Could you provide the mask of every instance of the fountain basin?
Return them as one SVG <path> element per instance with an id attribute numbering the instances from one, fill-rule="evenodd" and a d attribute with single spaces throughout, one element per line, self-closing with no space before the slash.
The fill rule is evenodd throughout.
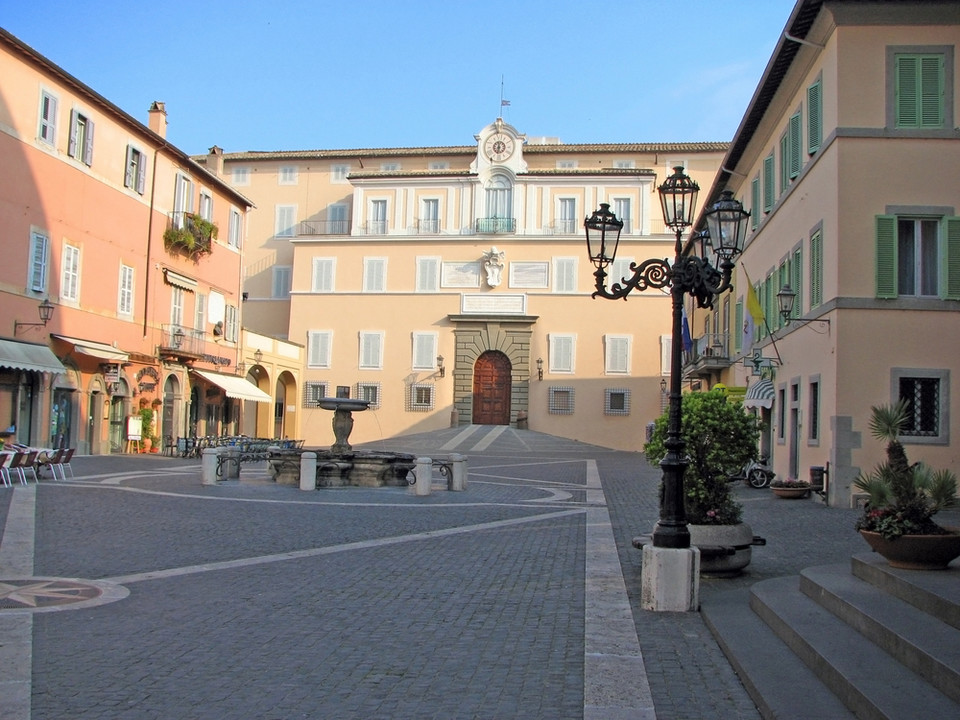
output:
<path id="1" fill-rule="evenodd" d="M 326 449 L 307 448 L 303 449 L 284 449 L 271 451 L 268 463 L 271 474 L 278 484 L 300 487 L 300 457 L 303 451 L 316 452 L 316 488 L 353 486 L 358 487 L 405 487 L 409 486 L 408 475 L 415 467 L 415 456 L 411 454 L 360 450 L 356 451 L 336 452 Z"/>

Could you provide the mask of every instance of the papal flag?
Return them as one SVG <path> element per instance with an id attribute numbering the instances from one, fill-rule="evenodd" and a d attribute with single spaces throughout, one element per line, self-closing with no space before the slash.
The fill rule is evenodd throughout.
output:
<path id="1" fill-rule="evenodd" d="M 745 311 L 743 315 L 744 320 L 742 341 L 741 346 L 742 350 L 745 354 L 750 352 L 757 337 L 757 329 L 761 326 L 764 321 L 764 314 L 755 291 L 751 282 L 747 277 L 746 304 Z"/>

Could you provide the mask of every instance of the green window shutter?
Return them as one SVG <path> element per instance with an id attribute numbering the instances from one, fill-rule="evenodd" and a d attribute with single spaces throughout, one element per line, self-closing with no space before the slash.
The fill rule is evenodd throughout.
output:
<path id="1" fill-rule="evenodd" d="M 822 231 L 818 231 L 811 237 L 810 244 L 810 308 L 818 307 L 822 302 L 822 278 L 823 260 Z"/>
<path id="2" fill-rule="evenodd" d="M 801 167 L 802 127 L 801 112 L 790 117 L 789 124 L 788 140 L 789 146 L 789 177 L 792 179 L 796 178 L 799 174 Z"/>
<path id="3" fill-rule="evenodd" d="M 794 252 L 791 270 L 792 271 L 791 284 L 797 294 L 795 300 L 794 310 L 791 317 L 795 318 L 799 318 L 802 313 L 803 299 L 802 266 L 802 251 L 799 249 Z"/>
<path id="4" fill-rule="evenodd" d="M 789 184 L 789 170 L 790 164 L 789 149 L 790 145 L 789 140 L 788 133 L 786 133 L 780 138 L 779 149 L 780 160 L 779 173 L 779 194 L 782 195 L 786 190 Z"/>
<path id="5" fill-rule="evenodd" d="M 807 152 L 812 155 L 820 149 L 822 138 L 822 86 L 820 80 L 807 89 Z"/>
<path id="6" fill-rule="evenodd" d="M 942 253 L 941 251 L 942 264 L 941 275 L 942 280 L 940 284 L 942 299 L 960 300 L 960 217 L 944 217 L 945 228 Z"/>
<path id="7" fill-rule="evenodd" d="M 944 120 L 943 104 L 944 84 L 944 57 L 940 54 L 934 55 L 897 55 L 895 65 L 895 92 L 896 128 L 942 128 Z"/>
<path id="8" fill-rule="evenodd" d="M 896 127 L 901 128 L 918 127 L 917 100 L 918 96 L 917 79 L 917 68 L 918 64 L 916 56 L 897 56 L 896 61 L 895 95 L 896 109 Z"/>
<path id="9" fill-rule="evenodd" d="M 919 64 L 920 78 L 919 76 L 920 96 L 919 114 L 921 128 L 939 128 L 943 126 L 943 101 L 944 87 L 943 56 L 939 55 L 921 56 Z"/>
<path id="10" fill-rule="evenodd" d="M 896 221 L 896 216 L 876 216 L 875 220 L 876 262 L 876 294 L 877 298 L 890 299 L 897 297 L 897 273 L 898 267 Z"/>
<path id="11" fill-rule="evenodd" d="M 760 211 L 760 180 L 759 175 L 751 181 L 751 229 L 756 230 L 758 226 Z"/>
<path id="12" fill-rule="evenodd" d="M 734 348 L 736 352 L 741 351 L 742 347 L 744 316 L 743 300 L 737 300 L 735 307 L 735 332 L 733 332 L 734 340 Z"/>
<path id="13" fill-rule="evenodd" d="M 763 210 L 768 213 L 772 210 L 774 203 L 774 158 L 773 153 L 763 160 Z"/>

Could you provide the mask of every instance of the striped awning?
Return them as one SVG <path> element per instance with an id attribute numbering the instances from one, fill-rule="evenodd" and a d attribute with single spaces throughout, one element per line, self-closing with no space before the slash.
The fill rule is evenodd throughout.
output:
<path id="1" fill-rule="evenodd" d="M 198 281 L 169 269 L 164 269 L 164 276 L 167 283 L 174 286 L 191 292 L 196 290 L 198 285 Z"/>
<path id="2" fill-rule="evenodd" d="M 67 370 L 48 346 L 42 345 L 18 342 L 13 340 L 0 339 L 0 368 L 5 368 L 38 372 L 63 373 Z"/>
<path id="3" fill-rule="evenodd" d="M 51 334 L 52 337 L 63 341 L 72 344 L 76 352 L 94 357 L 103 360 L 115 363 L 127 362 L 129 358 L 128 354 L 110 345 L 104 343 L 56 334 Z"/>
<path id="4" fill-rule="evenodd" d="M 746 393 L 744 401 L 744 407 L 749 408 L 753 408 L 760 407 L 769 409 L 773 405 L 775 394 L 774 386 L 771 380 L 767 379 L 761 379 L 750 386 Z"/>
<path id="5" fill-rule="evenodd" d="M 192 370 L 193 374 L 202 378 L 208 382 L 221 388 L 229 398 L 267 403 L 272 402 L 272 398 L 248 380 L 235 376 L 199 370 Z"/>

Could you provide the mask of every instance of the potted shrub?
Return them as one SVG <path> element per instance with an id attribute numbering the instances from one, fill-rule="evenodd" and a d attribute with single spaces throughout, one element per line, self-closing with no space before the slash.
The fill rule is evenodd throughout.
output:
<path id="1" fill-rule="evenodd" d="M 808 481 L 798 480 L 789 478 L 785 480 L 775 480 L 769 484 L 773 493 L 779 497 L 789 499 L 803 498 L 809 496 L 812 487 Z"/>
<path id="2" fill-rule="evenodd" d="M 907 402 L 902 400 L 892 405 L 873 407 L 870 426 L 873 436 L 886 442 L 886 459 L 868 474 L 861 473 L 854 482 L 855 488 L 867 494 L 867 500 L 856 527 L 874 551 L 883 555 L 891 566 L 910 569 L 943 569 L 960 554 L 960 530 L 939 526 L 932 518 L 938 511 L 956 505 L 957 476 L 948 470 L 935 471 L 922 463 L 910 464 L 899 438 L 909 416 Z"/>
<path id="3" fill-rule="evenodd" d="M 140 409 L 139 414 L 141 418 L 141 452 L 148 453 L 152 445 L 153 427 L 153 410 L 145 406 Z"/>
<path id="4" fill-rule="evenodd" d="M 742 505 L 733 498 L 729 479 L 755 455 L 759 432 L 758 421 L 743 411 L 741 404 L 730 402 L 725 389 L 715 388 L 705 393 L 687 393 L 682 396 L 682 434 L 690 462 L 684 476 L 685 506 L 692 544 L 701 548 L 701 572 L 710 575 L 736 575 L 750 562 L 753 533 L 749 525 L 742 522 Z M 664 443 L 667 434 L 668 411 L 656 420 L 650 442 L 643 448 L 651 463 L 658 464 L 666 454 Z M 734 554 L 726 554 L 725 548 L 735 548 Z"/>
<path id="5" fill-rule="evenodd" d="M 185 213 L 181 227 L 172 226 L 164 232 L 163 237 L 166 249 L 175 252 L 182 252 L 195 261 L 212 250 L 212 240 L 218 237 L 218 227 L 213 223 L 194 213 Z"/>

